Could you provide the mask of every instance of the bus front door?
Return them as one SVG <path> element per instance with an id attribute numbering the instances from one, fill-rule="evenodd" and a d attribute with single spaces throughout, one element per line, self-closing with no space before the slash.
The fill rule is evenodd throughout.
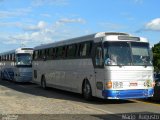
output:
<path id="1" fill-rule="evenodd" d="M 96 86 L 96 96 L 102 98 L 103 96 L 102 97 L 102 92 L 104 89 L 104 69 L 103 54 L 103 50 L 101 44 L 97 44 L 95 48 L 95 52 L 94 63 L 95 73 L 95 77 L 96 81 L 95 79 L 96 84 L 95 82 Z"/>

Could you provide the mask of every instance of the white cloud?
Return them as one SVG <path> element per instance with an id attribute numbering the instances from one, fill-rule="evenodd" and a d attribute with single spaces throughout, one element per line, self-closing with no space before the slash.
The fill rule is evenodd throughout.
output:
<path id="1" fill-rule="evenodd" d="M 72 19 L 64 18 L 65 19 L 61 19 L 57 22 L 64 23 L 80 23 L 84 24 L 85 22 L 85 20 L 80 18 L 76 19 Z"/>
<path id="2" fill-rule="evenodd" d="M 43 14 L 41 14 L 41 16 L 49 18 L 53 16 L 52 15 L 45 13 Z"/>
<path id="3" fill-rule="evenodd" d="M 0 18 L 6 18 L 15 16 L 19 16 L 20 14 L 20 13 L 8 11 L 0 11 Z"/>
<path id="4" fill-rule="evenodd" d="M 18 8 L 20 9 L 16 9 L 11 11 L 0 11 L 0 18 L 9 18 L 16 17 L 20 16 L 21 17 L 29 13 L 30 11 L 31 13 L 31 8 Z"/>
<path id="5" fill-rule="evenodd" d="M 24 25 L 22 23 L 18 22 L 0 22 L 0 26 L 3 27 L 18 27 L 20 28 Z"/>
<path id="6" fill-rule="evenodd" d="M 43 30 L 41 31 L 46 30 L 49 31 L 46 29 L 56 29 L 63 26 L 64 25 L 68 23 L 77 23 L 84 24 L 86 21 L 84 19 L 80 18 L 75 19 L 63 18 L 64 19 L 60 19 L 53 24 L 52 28 L 50 27 L 49 27 L 47 23 L 43 21 L 39 21 L 37 24 L 38 25 L 26 25 L 23 29 L 26 31 L 40 31 Z"/>
<path id="7" fill-rule="evenodd" d="M 39 21 L 37 25 L 31 25 L 24 27 L 24 30 L 29 31 L 39 31 L 45 29 L 47 27 L 47 23 L 43 21 Z"/>
<path id="8" fill-rule="evenodd" d="M 14 35 L 13 34 L 8 36 L 1 36 L 2 43 L 5 44 L 22 44 L 35 46 L 36 45 L 43 44 L 55 41 L 60 40 L 71 38 L 77 36 L 82 33 L 82 32 L 78 30 L 74 30 L 76 29 L 72 27 L 65 23 L 77 23 L 84 24 L 85 22 L 86 21 L 80 18 L 75 19 L 71 19 L 65 18 L 66 19 L 61 19 L 57 21 L 52 24 L 47 23 L 44 21 L 40 21 L 35 25 L 31 25 L 24 28 L 22 29 L 25 30 L 24 33 L 21 33 Z"/>
<path id="9" fill-rule="evenodd" d="M 160 18 L 155 18 L 157 19 L 154 19 L 149 22 L 145 25 L 145 30 L 158 31 L 160 31 Z"/>
<path id="10" fill-rule="evenodd" d="M 61 26 L 68 23 L 76 23 L 85 24 L 86 22 L 84 19 L 80 18 L 74 19 L 64 18 L 62 19 L 61 19 L 56 22 L 55 21 L 54 27 Z"/>

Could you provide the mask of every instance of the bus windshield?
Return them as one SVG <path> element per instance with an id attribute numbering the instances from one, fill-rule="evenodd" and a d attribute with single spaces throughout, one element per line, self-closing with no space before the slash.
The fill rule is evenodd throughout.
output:
<path id="1" fill-rule="evenodd" d="M 17 54 L 16 57 L 16 64 L 19 65 L 23 66 L 23 65 L 27 66 L 25 65 L 30 66 L 32 63 L 32 58 L 31 54 L 27 53 L 20 53 L 22 54 Z"/>
<path id="2" fill-rule="evenodd" d="M 151 60 L 149 45 L 148 43 L 131 42 L 105 42 L 104 45 L 104 53 L 105 65 L 128 65 L 126 66 L 133 65 L 137 66 L 148 65 L 152 65 Z"/>

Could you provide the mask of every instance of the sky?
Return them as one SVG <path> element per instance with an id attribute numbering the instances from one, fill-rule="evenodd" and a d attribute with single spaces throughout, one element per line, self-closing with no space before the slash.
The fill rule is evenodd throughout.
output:
<path id="1" fill-rule="evenodd" d="M 77 37 L 98 32 L 125 32 L 134 35 L 148 38 L 152 46 L 160 41 L 160 0 L 0 0 L 0 52 L 2 52 L 18 48 L 19 47 L 34 47 L 38 45 L 63 40 L 70 38 Z"/>

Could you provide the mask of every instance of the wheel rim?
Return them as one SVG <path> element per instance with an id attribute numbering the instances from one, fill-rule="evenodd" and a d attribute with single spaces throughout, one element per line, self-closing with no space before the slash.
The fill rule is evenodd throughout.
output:
<path id="1" fill-rule="evenodd" d="M 87 97 L 90 95 L 91 91 L 91 90 L 90 86 L 87 82 L 84 87 L 84 96 Z"/>

